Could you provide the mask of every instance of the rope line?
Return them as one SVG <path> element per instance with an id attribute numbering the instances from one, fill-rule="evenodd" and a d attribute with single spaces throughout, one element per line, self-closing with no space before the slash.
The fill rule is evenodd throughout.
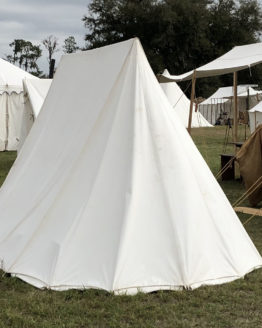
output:
<path id="1" fill-rule="evenodd" d="M 215 177 L 216 179 L 220 178 L 225 171 L 229 168 L 234 160 L 235 160 L 236 156 L 232 157 L 228 163 L 219 171 Z"/>
<path id="2" fill-rule="evenodd" d="M 239 196 L 239 199 L 231 206 L 235 207 L 239 205 L 240 204 L 256 190 L 262 185 L 262 176 L 260 176 L 251 186 L 245 193 L 244 192 L 240 198 Z"/>
<path id="3" fill-rule="evenodd" d="M 257 215 L 260 210 L 259 208 L 258 211 L 254 214 L 249 217 L 243 224 L 244 226 L 248 223 Z"/>

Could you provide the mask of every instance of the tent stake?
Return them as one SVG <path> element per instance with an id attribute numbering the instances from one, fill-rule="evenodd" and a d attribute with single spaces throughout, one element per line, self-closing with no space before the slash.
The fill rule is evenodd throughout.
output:
<path id="1" fill-rule="evenodd" d="M 196 71 L 194 70 L 192 78 L 191 94 L 190 105 L 190 109 L 188 123 L 188 132 L 191 136 L 191 127 L 192 121 L 193 105 L 195 96 L 195 92 L 196 76 Z"/>

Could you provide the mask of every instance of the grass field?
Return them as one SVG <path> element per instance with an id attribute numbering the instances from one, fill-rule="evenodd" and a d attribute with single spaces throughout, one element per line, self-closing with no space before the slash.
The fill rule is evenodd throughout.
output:
<path id="1" fill-rule="evenodd" d="M 19 280 L 0 273 L 0 327 L 28 328 L 33 327 L 130 327 L 181 327 L 186 328 L 190 327 L 227 328 L 262 327 L 262 268 L 249 274 L 243 279 L 219 286 L 202 287 L 193 291 L 167 292 L 160 292 L 149 294 L 139 294 L 135 296 L 115 296 L 109 293 L 94 290 L 57 292 L 46 290 L 39 290 Z M 219 155 L 222 151 L 225 132 L 225 127 L 193 129 L 193 138 L 199 149 L 214 173 L 218 172 L 220 160 Z M 245 227 L 258 249 L 262 254 L 262 219 L 256 217 Z M 237 199 L 244 191 L 242 184 L 238 181 L 220 183 L 231 203 Z M 15 158 L 15 152 L 0 153 L 0 184 L 2 183 Z M 240 220 L 245 221 L 249 216 L 241 215 Z"/>

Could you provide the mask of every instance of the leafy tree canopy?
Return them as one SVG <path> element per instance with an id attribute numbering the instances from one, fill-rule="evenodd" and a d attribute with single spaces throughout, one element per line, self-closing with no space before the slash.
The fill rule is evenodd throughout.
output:
<path id="1" fill-rule="evenodd" d="M 180 74 L 204 64 L 216 58 L 237 45 L 258 42 L 262 25 L 262 13 L 261 8 L 257 0 L 177 0 L 92 0 L 88 7 L 88 14 L 83 19 L 87 32 L 85 38 L 88 49 L 97 47 L 128 39 L 136 36 L 140 38 L 150 63 L 155 73 L 161 72 L 164 68 L 168 68 L 172 74 Z M 211 80 L 201 79 L 198 83 L 198 92 L 206 95 L 222 84 L 232 85 L 232 76 L 216 77 Z M 239 75 L 243 82 L 254 82 L 255 77 L 262 79 L 261 68 L 254 69 L 251 78 L 248 72 Z"/>
<path id="2" fill-rule="evenodd" d="M 74 53 L 80 48 L 77 45 L 76 41 L 75 40 L 74 36 L 70 36 L 64 40 L 64 42 L 63 49 L 64 53 L 69 53 L 67 54 Z"/>
<path id="3" fill-rule="evenodd" d="M 41 74 L 42 73 L 39 69 L 38 65 L 37 64 L 37 60 L 41 57 L 42 51 L 40 47 L 40 45 L 34 45 L 29 41 L 28 41 L 21 39 L 16 39 L 11 43 L 9 45 L 12 49 L 12 55 L 7 55 L 6 58 L 8 61 L 14 64 L 18 64 L 20 68 L 21 67 L 33 74 L 37 76 Z"/>

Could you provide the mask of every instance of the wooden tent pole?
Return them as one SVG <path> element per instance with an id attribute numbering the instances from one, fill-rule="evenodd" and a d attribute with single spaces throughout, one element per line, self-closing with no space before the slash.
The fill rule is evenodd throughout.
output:
<path id="1" fill-rule="evenodd" d="M 234 117 L 233 124 L 234 122 L 233 129 L 234 133 L 233 134 L 233 140 L 235 144 L 238 140 L 238 112 L 237 95 L 237 72 L 235 72 L 233 73 L 233 77 L 234 95 Z"/>
<path id="2" fill-rule="evenodd" d="M 192 78 L 191 94 L 190 103 L 190 109 L 188 123 L 188 132 L 191 136 L 191 129 L 192 119 L 193 107 L 195 95 L 195 91 L 196 77 L 196 71 L 194 70 Z"/>

